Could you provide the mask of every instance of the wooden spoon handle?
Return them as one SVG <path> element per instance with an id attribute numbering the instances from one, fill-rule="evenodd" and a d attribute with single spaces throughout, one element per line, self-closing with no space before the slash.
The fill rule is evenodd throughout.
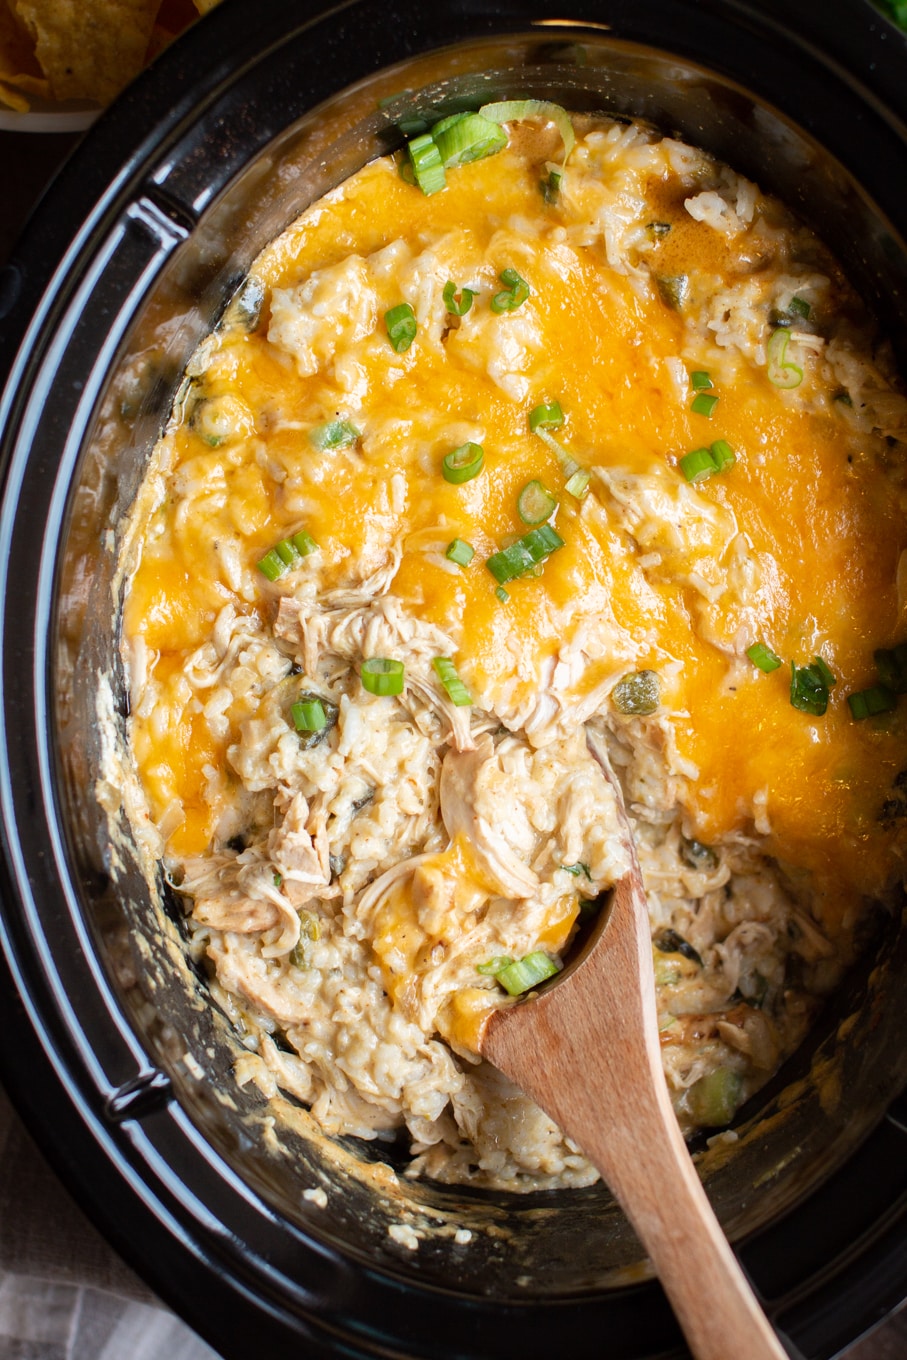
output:
<path id="1" fill-rule="evenodd" d="M 640 875 L 637 868 L 615 887 L 609 920 L 601 940 L 568 976 L 534 999 L 493 1013 L 486 1024 L 480 1044 L 483 1055 L 526 1091 L 584 1151 L 600 1171 L 629 1218 L 652 1261 L 697 1360 L 783 1360 L 785 1353 L 764 1315 L 716 1219 L 691 1160 L 673 1112 L 661 1064 L 647 919 Z"/>
<path id="2" fill-rule="evenodd" d="M 700 1360 L 779 1360 L 785 1353 L 763 1312 L 713 1212 L 679 1130 L 664 1087 L 667 1110 L 662 1112 L 663 1135 L 656 1142 L 639 1132 L 644 1121 L 631 1120 L 623 1147 L 602 1124 L 572 1129 L 573 1135 L 600 1170 L 627 1214 L 650 1257 L 694 1355 Z M 658 1100 L 659 1090 L 648 1093 L 623 1093 L 624 1101 Z M 600 1099 L 622 1098 L 612 1089 L 598 1093 Z"/>

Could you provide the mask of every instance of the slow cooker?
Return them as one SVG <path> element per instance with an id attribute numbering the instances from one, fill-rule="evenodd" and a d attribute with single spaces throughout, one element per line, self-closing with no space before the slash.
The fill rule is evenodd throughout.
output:
<path id="1" fill-rule="evenodd" d="M 414 108 L 522 96 L 554 99 L 574 109 L 636 115 L 711 151 L 786 200 L 834 249 L 907 364 L 907 39 L 864 0 L 797 6 L 770 0 L 577 0 L 555 10 L 541 0 L 438 0 L 433 6 L 354 0 L 327 9 L 304 0 L 225 0 L 120 97 L 67 161 L 0 278 L 0 361 L 8 379 L 2 401 L 2 658 L 0 1075 L 55 1168 L 97 1224 L 146 1281 L 221 1353 L 456 1360 L 552 1354 L 642 1360 L 684 1354 L 679 1330 L 633 1236 L 604 1187 L 514 1197 L 406 1181 L 406 1148 L 313 1138 L 306 1110 L 237 1086 L 231 1074 L 237 1043 L 181 945 L 182 909 L 136 847 L 114 769 L 127 714 L 117 644 L 119 530 L 192 349 L 216 320 L 259 250 L 307 205 L 373 156 L 400 144 L 399 120 Z M 907 930 L 880 912 L 858 967 L 800 1052 L 736 1119 L 737 1143 L 693 1146 L 711 1198 L 790 1354 L 825 1360 L 881 1319 L 907 1295 L 907 1035 L 903 1004 Z M 400 1222 L 420 1232 L 415 1253 L 388 1230 Z"/>

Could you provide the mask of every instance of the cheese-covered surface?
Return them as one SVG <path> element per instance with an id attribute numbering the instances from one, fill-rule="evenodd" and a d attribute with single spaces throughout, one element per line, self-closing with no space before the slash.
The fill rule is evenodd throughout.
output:
<path id="1" fill-rule="evenodd" d="M 873 654 L 906 638 L 905 399 L 855 297 L 819 243 L 751 184 L 697 151 L 636 125 L 597 123 L 580 136 L 556 195 L 539 192 L 560 152 L 553 128 L 515 127 L 503 152 L 448 172 L 446 189 L 426 197 L 387 159 L 372 163 L 308 211 L 258 259 L 244 291 L 197 354 L 135 511 L 124 614 L 134 756 L 169 873 L 185 895 L 198 952 L 211 962 L 216 992 L 250 1049 L 239 1079 L 278 1084 L 308 1104 L 327 1131 L 371 1136 L 407 1126 L 418 1172 L 524 1187 L 588 1182 L 596 1174 L 544 1115 L 474 1056 L 481 1020 L 508 996 L 484 964 L 541 951 L 556 964 L 625 864 L 611 787 L 585 743 L 587 725 L 605 736 L 636 834 L 649 895 L 666 1078 L 684 1127 L 721 1125 L 800 1041 L 818 1004 L 854 956 L 854 932 L 870 899 L 886 900 L 902 877 L 906 706 L 857 722 L 846 696 L 878 684 Z M 536 479 L 552 494 L 559 547 L 530 573 L 499 588 L 485 561 L 529 530 L 517 511 L 521 489 Z M 791 704 L 791 670 L 819 659 L 836 679 L 821 717 Z M 318 546 L 272 583 L 256 564 L 277 544 L 304 529 Z M 406 681 L 399 697 L 368 694 L 359 676 L 366 658 L 403 661 Z M 735 462 L 705 481 L 688 482 L 679 460 L 721 439 Z M 485 451 L 479 475 L 455 484 L 441 474 L 444 456 L 469 441 Z M 384 314 L 404 301 L 412 306 L 418 333 L 402 353 L 391 346 Z M 455 707 L 431 663 L 449 657 L 474 702 Z M 299 733 L 290 710 L 300 697 L 321 701 L 327 727 Z M 515 269 L 529 296 L 511 311 L 491 307 Z M 776 386 L 779 329 L 789 337 L 780 361 L 803 371 L 797 387 Z M 657 690 L 647 713 L 627 711 L 638 672 Z M 533 433 L 529 413 L 557 400 L 561 426 Z M 447 282 L 476 295 L 461 318 L 443 300 Z M 691 409 L 702 372 L 717 403 L 709 416 Z M 766 674 L 746 654 L 758 642 L 783 661 Z M 320 449 L 329 422 L 346 422 L 348 442 Z M 446 555 L 455 538 L 476 550 L 465 567 Z M 576 467 L 590 473 L 585 495 L 565 489 Z"/>

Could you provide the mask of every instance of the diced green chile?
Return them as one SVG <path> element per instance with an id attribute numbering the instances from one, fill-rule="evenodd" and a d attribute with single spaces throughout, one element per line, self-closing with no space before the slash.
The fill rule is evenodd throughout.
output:
<path id="1" fill-rule="evenodd" d="M 696 949 L 675 930 L 668 928 L 661 932 L 653 941 L 659 952 L 667 954 L 676 953 L 681 955 L 701 967 L 703 962 L 701 956 Z"/>
<path id="2" fill-rule="evenodd" d="M 681 310 L 687 297 L 689 289 L 689 280 L 687 275 L 674 275 L 670 276 L 660 276 L 655 279 L 661 297 L 667 306 L 675 310 Z"/>
<path id="3" fill-rule="evenodd" d="M 742 1079 L 739 1073 L 728 1067 L 721 1067 L 701 1078 L 690 1087 L 689 1096 L 690 1111 L 696 1123 L 703 1127 L 722 1127 L 730 1122 L 740 1102 L 742 1091 Z"/>
<path id="4" fill-rule="evenodd" d="M 642 670 L 625 675 L 614 687 L 611 693 L 611 700 L 617 710 L 627 716 L 644 716 L 655 712 L 660 704 L 660 681 L 657 674 L 650 670 Z"/>

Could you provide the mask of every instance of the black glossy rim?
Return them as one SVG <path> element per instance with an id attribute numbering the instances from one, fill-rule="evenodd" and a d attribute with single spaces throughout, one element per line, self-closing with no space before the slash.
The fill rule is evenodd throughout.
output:
<path id="1" fill-rule="evenodd" d="M 123 1255 L 175 1309 L 227 1357 L 266 1343 L 275 1355 L 311 1356 L 490 1357 L 518 1352 L 531 1360 L 569 1344 L 577 1356 L 597 1354 L 608 1335 L 614 1357 L 667 1356 L 681 1344 L 661 1291 L 654 1285 L 546 1305 L 506 1306 L 414 1286 L 388 1274 L 361 1269 L 285 1225 L 285 1257 L 270 1260 L 272 1211 L 250 1200 L 172 1100 L 116 1101 L 149 1065 L 92 956 L 67 864 L 47 725 L 55 582 L 52 544 L 63 531 L 69 477 L 93 411 L 88 360 L 62 341 L 77 334 L 80 294 L 97 263 L 95 246 L 150 187 L 149 166 L 167 186 L 150 199 L 177 235 L 198 218 L 206 146 L 194 140 L 197 112 L 221 105 L 219 184 L 257 147 L 336 90 L 401 59 L 461 40 L 518 31 L 547 16 L 544 5 L 463 3 L 390 10 L 378 0 L 352 0 L 329 11 L 293 0 L 258 0 L 259 25 L 250 43 L 246 6 L 227 0 L 105 114 L 65 167 L 0 280 L 0 359 L 12 376 L 0 406 L 5 499 L 0 529 L 3 612 L 3 759 L 0 782 L 3 829 L 0 1014 L 14 1040 L 0 1051 L 3 1079 L 58 1172 Z M 756 88 L 860 171 L 863 184 L 907 233 L 907 205 L 891 200 L 891 164 L 907 165 L 906 41 L 862 0 L 825 0 L 821 18 L 798 16 L 799 34 L 788 31 L 788 5 L 710 0 L 580 0 L 570 14 L 630 41 L 670 50 Z M 810 1357 L 827 1357 L 885 1315 L 907 1292 L 907 1112 L 894 1110 L 841 1171 L 795 1213 L 745 1244 L 741 1253 L 777 1325 Z M 270 50 L 273 60 L 256 96 L 274 110 L 253 120 L 230 97 Z"/>

